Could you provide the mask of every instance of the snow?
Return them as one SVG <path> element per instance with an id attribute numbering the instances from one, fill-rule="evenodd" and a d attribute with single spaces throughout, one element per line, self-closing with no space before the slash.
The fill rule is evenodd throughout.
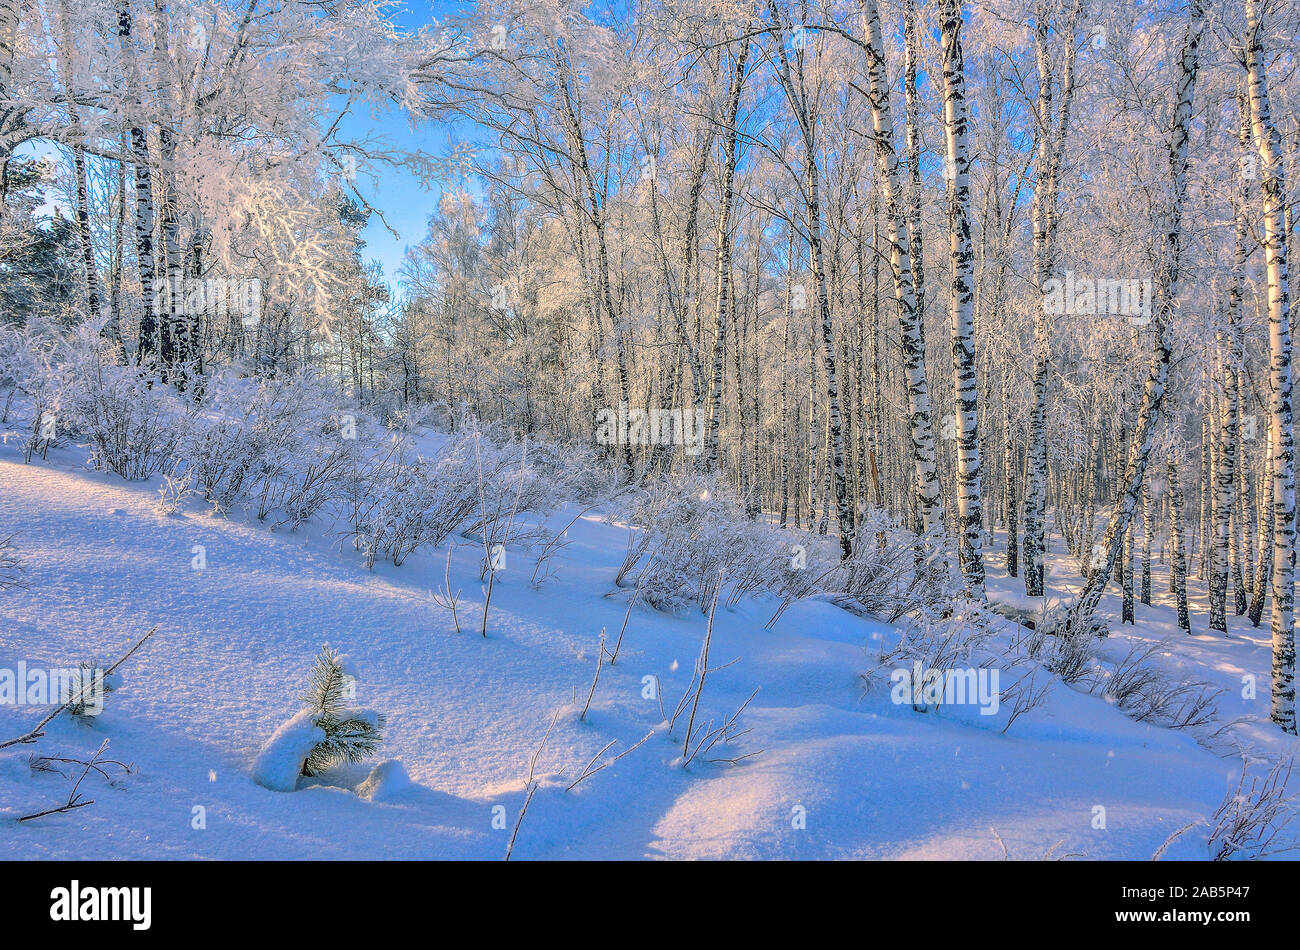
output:
<path id="1" fill-rule="evenodd" d="M 369 801 L 384 802 L 398 801 L 409 796 L 416 788 L 400 762 L 396 760 L 387 760 L 374 767 L 368 777 L 356 788 L 358 796 Z"/>
<path id="2" fill-rule="evenodd" d="M 304 709 L 280 726 L 259 753 L 253 764 L 252 773 L 253 780 L 264 787 L 274 791 L 289 792 L 295 789 L 305 763 L 313 748 L 325 739 L 325 734 L 316 724 L 317 715 L 311 710 Z"/>
<path id="3" fill-rule="evenodd" d="M 381 562 L 371 571 L 329 531 L 274 531 L 237 510 L 222 518 L 189 499 L 170 517 L 154 510 L 158 479 L 134 484 L 83 470 L 77 449 L 55 449 L 46 463 L 24 465 L 11 447 L 0 449 L 0 535 L 15 531 L 31 586 L 0 594 L 0 664 L 69 665 L 88 657 L 115 657 L 155 622 L 160 632 L 125 666 L 125 680 L 92 724 L 57 719 L 36 748 L 49 754 L 87 756 L 107 737 L 110 755 L 138 767 L 118 788 L 93 787 L 94 806 L 21 824 L 11 819 L 45 808 L 67 793 L 64 779 L 27 768 L 28 745 L 0 751 L 0 858 L 74 858 L 92 852 L 129 858 L 502 858 L 525 797 L 534 756 L 534 794 L 512 858 L 1002 858 L 1038 858 L 1052 850 L 1094 858 L 1148 858 L 1176 829 L 1208 818 L 1236 783 L 1241 765 L 1226 743 L 1133 720 L 1103 699 L 1056 682 L 1046 702 L 1006 730 L 1006 704 L 992 717 L 953 708 L 921 713 L 891 702 L 887 677 L 864 691 L 861 675 L 896 630 L 815 599 L 795 604 L 767 631 L 776 600 L 746 598 L 718 609 L 711 650 L 712 672 L 700 704 L 700 720 L 719 722 L 759 688 L 741 723 L 751 731 L 723 755 L 759 752 L 735 765 L 701 762 L 680 769 L 682 720 L 672 738 L 663 724 L 689 684 L 704 632 L 704 617 L 693 606 L 671 614 L 636 605 L 616 664 L 605 663 L 586 720 L 579 717 L 594 675 L 600 631 L 621 628 L 627 598 L 607 596 L 627 545 L 626 531 L 592 510 L 574 522 L 552 578 L 535 591 L 526 552 L 495 581 L 487 639 L 477 636 L 479 550 L 459 540 L 452 561 L 452 583 L 465 589 L 460 635 L 430 595 L 442 581 L 447 549 L 421 549 L 400 568 Z M 1231 617 L 1231 638 L 1180 635 L 1158 570 L 1155 606 L 1137 606 L 1138 626 L 1114 629 L 1101 651 L 1113 661 L 1137 641 L 1166 644 L 1159 662 L 1173 674 L 1223 687 L 1220 717 L 1261 762 L 1295 746 L 1268 723 L 1269 633 Z M 377 760 L 300 782 L 295 771 L 316 730 L 302 714 L 283 722 L 302 694 L 313 658 L 326 641 L 366 672 L 356 702 L 387 716 Z M 0 737 L 18 736 L 40 718 L 41 710 L 0 705 Z M 1172 842 L 1165 859 L 1205 857 L 1203 824 Z M 568 789 L 594 757 L 612 758 L 654 732 L 642 745 Z M 990 589 L 1010 600 L 1018 582 L 1000 573 L 991 557 Z M 1055 594 L 1075 581 L 1058 555 Z M 556 531 L 578 512 L 567 507 L 545 521 Z M 206 547 L 206 569 L 191 568 L 195 544 Z M 1257 677 L 1256 697 L 1241 698 L 1246 675 Z M 1118 616 L 1113 591 L 1101 607 Z"/>

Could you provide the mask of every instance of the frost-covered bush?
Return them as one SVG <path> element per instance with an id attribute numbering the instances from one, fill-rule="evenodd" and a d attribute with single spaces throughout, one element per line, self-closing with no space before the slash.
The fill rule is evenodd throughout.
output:
<path id="1" fill-rule="evenodd" d="M 89 465 L 99 471 L 111 471 L 128 480 L 144 480 L 165 466 L 171 458 L 186 413 L 174 392 L 162 382 L 152 366 L 122 360 L 118 348 L 101 337 L 98 322 L 86 322 L 71 331 L 38 323 L 0 331 L 0 384 L 6 387 L 6 413 L 17 402 L 27 417 L 27 432 L 22 441 L 25 462 L 38 452 L 43 455 L 61 439 L 73 437 L 89 444 Z"/>
<path id="2" fill-rule="evenodd" d="M 294 482 L 301 474 L 293 462 L 303 456 L 319 462 L 318 446 L 327 440 L 337 447 L 341 439 L 327 388 L 311 376 L 302 375 L 281 379 L 249 381 L 222 376 L 214 380 L 204 404 L 191 429 L 180 442 L 179 454 L 186 468 L 193 473 L 196 487 L 216 510 L 224 512 L 239 502 L 257 498 L 259 516 L 265 518 L 272 509 L 271 501 L 283 492 L 295 495 L 291 486 L 277 486 L 278 481 Z M 301 503 L 315 512 L 324 502 L 312 497 L 321 480 L 319 470 L 302 482 L 296 495 L 307 496 Z"/>
<path id="3" fill-rule="evenodd" d="M 6 418 L 15 401 L 20 402 L 20 412 L 25 411 L 27 422 L 20 436 L 24 460 L 28 464 L 36 453 L 44 454 L 66 432 L 66 420 L 61 420 L 63 408 L 69 397 L 72 383 L 68 341 L 58 329 L 40 322 L 34 322 L 25 327 L 0 329 L 0 378 L 7 390 L 5 405 Z"/>
<path id="4" fill-rule="evenodd" d="M 945 612 L 958 591 L 945 558 L 945 540 L 939 531 L 920 536 L 893 523 L 884 512 L 865 512 L 856 534 L 852 557 L 843 560 L 838 540 L 801 532 L 785 532 L 785 549 L 797 553 L 798 570 L 783 570 L 775 590 L 783 599 L 768 624 L 769 628 L 796 600 L 815 597 L 824 599 L 852 612 L 893 623 L 906 616 L 937 616 Z"/>
<path id="5" fill-rule="evenodd" d="M 197 489 L 216 511 L 225 512 L 245 495 L 245 483 L 251 469 L 259 462 L 256 445 L 243 421 L 238 419 L 217 418 L 198 423 L 182 442 L 181 455 Z"/>
<path id="6" fill-rule="evenodd" d="M 752 520 L 728 483 L 715 477 L 695 474 L 652 480 L 635 495 L 625 515 L 633 529 L 626 558 L 615 582 L 622 587 L 636 587 L 649 604 L 670 610 L 692 602 L 704 611 L 719 583 L 729 592 L 725 602 L 733 605 L 742 595 L 773 593 L 782 599 L 770 625 L 795 601 L 820 596 L 848 609 L 892 622 L 905 614 L 939 610 L 954 590 L 943 556 L 944 540 L 939 534 L 922 538 L 889 522 L 882 513 L 867 513 L 859 528 L 852 558 L 844 561 L 837 539 Z"/>
<path id="7" fill-rule="evenodd" d="M 467 426 L 457 437 L 448 439 L 429 458 L 416 454 L 410 439 L 394 433 L 377 449 L 357 458 L 345 478 L 347 530 L 355 548 L 363 554 L 370 567 L 381 557 L 399 565 L 418 548 L 439 545 L 454 532 L 473 534 L 490 545 L 524 543 L 530 531 L 516 517 L 525 512 L 544 514 L 565 501 L 562 489 L 531 466 L 531 453 L 523 444 L 501 444 L 484 435 L 477 427 Z"/>
<path id="8" fill-rule="evenodd" d="M 549 451 L 525 440 L 516 442 L 502 439 L 498 429 L 473 427 L 467 430 L 461 442 L 462 452 L 472 456 L 477 506 L 466 527 L 466 533 L 475 536 L 489 548 L 497 544 L 510 546 L 531 543 L 540 539 L 542 533 L 520 519 L 525 513 L 539 515 L 546 514 L 572 499 L 567 476 L 554 469 L 548 470 L 536 464 L 538 457 L 546 458 Z"/>
<path id="9" fill-rule="evenodd" d="M 155 374 L 132 363 L 122 366 L 98 362 L 83 375 L 79 375 L 72 406 L 74 424 L 77 430 L 90 444 L 89 464 L 97 470 L 113 472 L 127 480 L 144 480 L 162 469 L 173 459 L 180 431 L 184 428 L 185 413 L 175 395 Z"/>
<path id="10" fill-rule="evenodd" d="M 1212 860 L 1257 860 L 1293 852 L 1300 848 L 1293 830 L 1297 812 L 1297 795 L 1287 793 L 1295 759 L 1291 755 L 1284 755 L 1265 772 L 1251 777 L 1247 786 L 1251 765 L 1243 759 L 1241 775 L 1236 788 L 1227 793 L 1213 816 L 1207 844 Z"/>
<path id="11" fill-rule="evenodd" d="M 552 491 L 573 501 L 584 502 L 611 497 L 617 485 L 618 475 L 616 467 L 600 460 L 595 446 L 584 443 L 573 445 L 563 445 L 540 442 L 528 446 L 528 460 L 530 468 L 543 483 L 550 486 Z"/>
<path id="12" fill-rule="evenodd" d="M 19 358 L 22 336 L 15 328 L 0 327 L 0 424 L 7 424 L 16 399 L 19 394 Z"/>
<path id="13" fill-rule="evenodd" d="M 998 634 L 1005 632 L 1006 622 L 985 604 L 958 593 L 941 612 L 923 611 L 898 628 L 896 636 L 882 641 L 875 665 L 862 676 L 869 688 L 884 674 L 888 677 L 894 702 L 909 703 L 915 711 L 927 712 L 950 702 L 979 706 L 979 716 L 998 716 L 1004 733 L 1021 717 L 1046 702 L 1054 681 L 1049 671 L 1025 647 L 1025 640 L 1015 637 L 1007 648 Z"/>
<path id="14" fill-rule="evenodd" d="M 1102 697 L 1136 721 L 1153 723 L 1171 728 L 1190 728 L 1208 725 L 1217 718 L 1216 699 L 1225 692 L 1201 681 L 1176 678 L 1149 662 L 1165 648 L 1161 643 L 1137 643 L 1097 681 Z"/>
<path id="15" fill-rule="evenodd" d="M 1046 666 L 1066 683 L 1071 684 L 1083 681 L 1094 673 L 1096 637 L 1091 623 L 1080 624 L 1070 618 L 1068 610 L 1057 601 L 1043 605 L 1035 619 L 1033 634 L 1028 640 L 1036 657 L 1041 656 Z"/>
<path id="16" fill-rule="evenodd" d="M 852 558 L 842 563 L 834 577 L 844 596 L 838 600 L 843 606 L 850 600 L 868 614 L 891 623 L 908 614 L 941 612 L 955 592 L 946 560 L 948 547 L 939 529 L 924 536 L 905 530 L 891 522 L 883 512 L 872 512 L 865 517 L 858 530 Z"/>
<path id="17" fill-rule="evenodd" d="M 386 428 L 403 433 L 413 433 L 424 427 L 435 427 L 442 419 L 444 414 L 440 407 L 427 404 L 410 404 L 404 405 L 388 401 L 378 406 L 370 405 L 370 409 L 378 409 L 382 423 Z"/>
<path id="18" fill-rule="evenodd" d="M 1108 624 L 1097 612 L 1077 609 L 1077 604 L 1062 605 L 1058 603 L 1054 603 L 1042 611 L 1038 620 L 1039 626 L 1045 634 L 1070 641 L 1085 639 L 1094 640 L 1105 640 L 1109 634 Z"/>
<path id="19" fill-rule="evenodd" d="M 692 474 L 653 481 L 635 498 L 627 515 L 637 530 L 617 582 L 622 586 L 635 586 L 644 601 L 659 609 L 674 610 L 691 603 L 706 612 L 717 588 L 730 578 L 757 570 L 776 578 L 778 561 L 785 559 L 785 552 L 777 546 L 770 529 L 759 530 L 744 517 L 743 509 L 727 484 L 715 477 Z"/>
<path id="20" fill-rule="evenodd" d="M 412 454 L 409 440 L 394 434 L 376 451 L 358 453 L 348 460 L 348 467 L 341 480 L 347 521 L 346 534 L 371 568 L 382 555 L 399 566 L 409 554 L 434 538 L 446 537 L 439 530 L 439 518 L 429 511 L 429 505 L 436 502 L 436 484 L 430 479 L 428 467 Z"/>
<path id="21" fill-rule="evenodd" d="M 321 512 L 329 505 L 342 497 L 353 456 L 355 443 L 337 440 L 327 440 L 306 444 L 284 462 L 266 466 L 261 480 L 257 516 L 264 520 L 274 512 L 281 512 L 275 527 L 286 525 L 295 529 Z"/>
<path id="22" fill-rule="evenodd" d="M 313 518 L 340 529 L 371 566 L 381 557 L 399 565 L 421 547 L 439 545 L 455 532 L 482 543 L 487 552 L 499 545 L 528 545 L 540 531 L 528 515 L 543 515 L 572 500 L 597 498 L 612 486 L 612 476 L 588 448 L 541 444 L 463 415 L 450 435 L 428 450 L 422 426 L 445 409 L 379 402 L 382 424 L 366 411 L 340 405 L 337 384 L 310 373 L 266 379 L 242 378 L 230 370 L 204 378 L 200 384 L 179 392 L 149 368 L 126 362 L 120 348 L 102 339 L 99 326 L 89 323 L 70 333 L 66 328 L 37 326 L 0 331 L 0 381 L 6 414 L 12 406 L 28 432 L 20 436 L 28 460 L 64 435 L 89 442 L 91 464 L 133 480 L 163 473 L 158 510 L 173 514 L 190 492 L 202 497 L 219 514 L 243 506 L 261 520 L 294 528 Z"/>
<path id="23" fill-rule="evenodd" d="M 174 458 L 172 464 L 172 471 L 164 473 L 162 477 L 162 484 L 159 489 L 159 500 L 155 504 L 155 509 L 160 513 L 166 515 L 174 515 L 179 509 L 184 500 L 193 493 L 193 477 L 192 472 L 184 471 L 177 472 L 179 466 Z"/>
<path id="24" fill-rule="evenodd" d="M 987 645 L 994 632 L 987 613 L 976 604 L 968 603 L 964 609 L 953 611 L 946 616 L 922 615 L 899 628 L 895 639 L 881 643 L 876 664 L 866 676 L 882 671 L 918 669 L 925 672 L 935 671 L 939 673 L 967 667 L 989 667 L 993 665 Z M 911 681 L 908 699 L 914 709 L 923 711 L 941 704 L 942 696 L 935 699 L 928 698 L 920 683 Z"/>

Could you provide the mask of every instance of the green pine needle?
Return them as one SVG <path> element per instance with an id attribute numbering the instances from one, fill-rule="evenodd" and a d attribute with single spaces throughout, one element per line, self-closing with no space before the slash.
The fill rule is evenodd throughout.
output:
<path id="1" fill-rule="evenodd" d="M 346 713 L 346 677 L 339 652 L 324 644 L 311 673 L 309 687 L 303 698 L 304 705 L 316 713 L 316 724 L 325 735 L 325 739 L 315 745 L 304 763 L 303 774 L 309 776 L 318 775 L 339 764 L 353 764 L 364 761 L 375 754 L 382 741 L 383 716 L 377 716 L 374 722 Z"/>

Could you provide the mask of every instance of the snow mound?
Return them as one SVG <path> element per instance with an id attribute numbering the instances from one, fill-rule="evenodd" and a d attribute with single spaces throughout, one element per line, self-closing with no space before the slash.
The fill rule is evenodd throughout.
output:
<path id="1" fill-rule="evenodd" d="M 252 777 L 261 786 L 276 791 L 290 792 L 295 789 L 306 759 L 317 744 L 325 740 L 325 734 L 316 724 L 317 713 L 310 709 L 304 709 L 280 726 L 265 744 L 254 763 Z"/>
<path id="2" fill-rule="evenodd" d="M 358 797 L 375 802 L 387 802 L 399 798 L 414 788 L 414 784 L 409 777 L 400 761 L 392 759 L 379 763 L 356 789 Z"/>

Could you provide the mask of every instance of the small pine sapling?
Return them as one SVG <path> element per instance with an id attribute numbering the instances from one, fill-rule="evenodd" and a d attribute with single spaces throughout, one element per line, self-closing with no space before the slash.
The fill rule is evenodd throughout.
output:
<path id="1" fill-rule="evenodd" d="M 308 776 L 318 775 L 338 764 L 353 764 L 364 761 L 374 755 L 382 741 L 383 716 L 366 710 L 347 710 L 351 677 L 345 672 L 342 656 L 326 644 L 317 657 L 311 675 L 309 688 L 303 697 L 304 706 L 311 711 L 314 722 L 324 735 L 324 739 L 313 746 L 303 765 L 302 774 Z"/>
<path id="2" fill-rule="evenodd" d="M 120 673 L 107 674 L 104 666 L 99 662 L 81 661 L 71 690 L 72 700 L 68 708 L 69 714 L 78 721 L 87 722 L 102 711 L 107 695 L 117 689 L 121 684 Z"/>

